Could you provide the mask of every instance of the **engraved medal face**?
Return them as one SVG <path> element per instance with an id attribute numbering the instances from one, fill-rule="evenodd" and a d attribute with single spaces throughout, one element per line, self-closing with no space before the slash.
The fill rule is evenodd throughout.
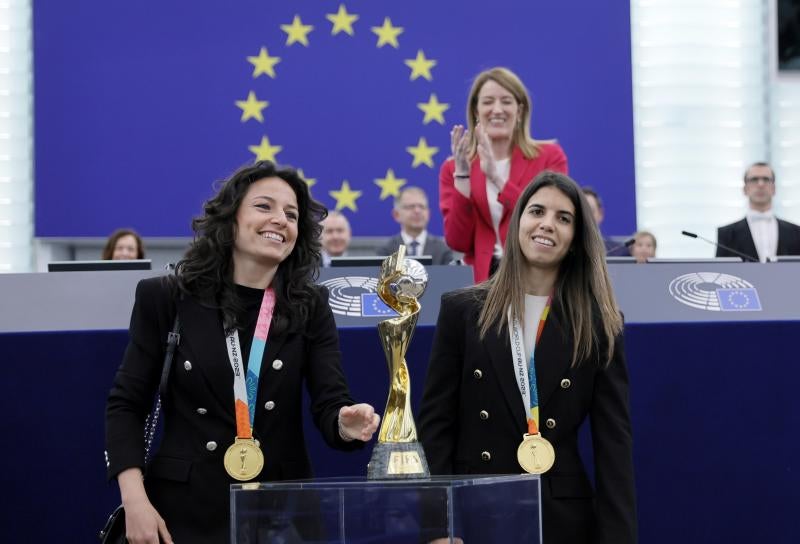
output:
<path id="1" fill-rule="evenodd" d="M 224 457 L 224 466 L 228 474 L 233 478 L 239 481 L 246 481 L 251 480 L 260 474 L 264 464 L 264 456 L 256 441 L 252 438 L 248 439 L 237 438 L 234 443 L 227 450 Z"/>
<path id="2" fill-rule="evenodd" d="M 527 472 L 531 474 L 541 474 L 546 472 L 553 466 L 555 459 L 555 453 L 552 444 L 539 434 L 533 435 L 525 434 L 522 442 L 518 448 L 517 455 L 520 466 Z"/>

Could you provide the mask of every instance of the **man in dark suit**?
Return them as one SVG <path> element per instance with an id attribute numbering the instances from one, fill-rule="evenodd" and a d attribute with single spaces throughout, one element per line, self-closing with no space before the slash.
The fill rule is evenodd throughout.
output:
<path id="1" fill-rule="evenodd" d="M 749 261 L 766 262 L 780 255 L 800 255 L 800 226 L 777 218 L 772 211 L 772 201 L 775 194 L 775 174 L 770 165 L 764 162 L 756 162 L 745 171 L 743 190 L 749 201 L 749 208 L 745 218 L 731 224 L 719 228 L 717 240 L 718 244 L 716 256 L 720 257 L 737 256 L 747 256 Z"/>
<path id="2" fill-rule="evenodd" d="M 597 192 L 590 186 L 584 186 L 582 189 L 596 223 L 599 228 L 604 219 L 604 209 L 602 200 Z M 630 256 L 629 245 L 604 236 L 603 240 L 606 250 L 606 256 Z"/>
<path id="3" fill-rule="evenodd" d="M 431 255 L 434 265 L 446 265 L 453 261 L 453 254 L 442 238 L 430 234 L 426 231 L 430 215 L 427 194 L 419 187 L 410 186 L 403 189 L 395 199 L 392 216 L 401 225 L 401 232 L 388 240 L 387 244 L 378 249 L 378 255 L 388 255 L 396 251 L 401 244 L 405 244 L 407 248 L 407 256 L 414 256 Z"/>

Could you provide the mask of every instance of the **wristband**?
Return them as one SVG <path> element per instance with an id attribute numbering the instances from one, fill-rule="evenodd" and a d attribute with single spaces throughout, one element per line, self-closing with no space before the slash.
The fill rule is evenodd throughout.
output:
<path id="1" fill-rule="evenodd" d="M 344 431 L 341 422 L 341 420 L 337 418 L 337 423 L 339 435 L 342 440 L 346 442 L 351 442 L 355 440 L 355 439 L 347 435 Z"/>

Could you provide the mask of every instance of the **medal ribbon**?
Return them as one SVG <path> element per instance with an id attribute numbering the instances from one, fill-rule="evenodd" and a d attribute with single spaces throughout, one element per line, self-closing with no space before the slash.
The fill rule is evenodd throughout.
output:
<path id="1" fill-rule="evenodd" d="M 524 400 L 529 408 L 529 416 L 527 420 L 529 434 L 539 434 L 539 406 L 538 391 L 535 368 L 535 351 L 540 339 L 551 307 L 552 295 L 550 295 L 542 312 L 538 325 L 534 343 L 531 352 L 527 368 L 524 365 L 523 358 L 524 348 L 521 341 L 522 328 L 516 319 L 513 323 L 511 340 L 515 355 L 515 361 L 517 368 L 517 375 L 519 388 Z"/>
<path id="2" fill-rule="evenodd" d="M 234 375 L 234 391 L 237 438 L 252 438 L 252 433 L 260 372 L 262 361 L 275 304 L 275 294 L 273 289 L 267 288 L 264 293 L 250 349 L 247 372 L 245 378 L 241 364 L 241 348 L 237 328 L 226 335 L 226 343 L 230 362 Z"/>

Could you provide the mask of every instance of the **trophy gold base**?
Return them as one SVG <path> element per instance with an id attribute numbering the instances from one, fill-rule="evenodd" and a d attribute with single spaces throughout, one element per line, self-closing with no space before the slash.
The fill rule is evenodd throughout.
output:
<path id="1" fill-rule="evenodd" d="M 386 479 L 410 479 L 430 477 L 430 473 L 425 455 L 422 446 L 418 441 L 401 443 L 379 442 L 374 447 L 367 469 L 367 478 L 371 480 Z"/>

